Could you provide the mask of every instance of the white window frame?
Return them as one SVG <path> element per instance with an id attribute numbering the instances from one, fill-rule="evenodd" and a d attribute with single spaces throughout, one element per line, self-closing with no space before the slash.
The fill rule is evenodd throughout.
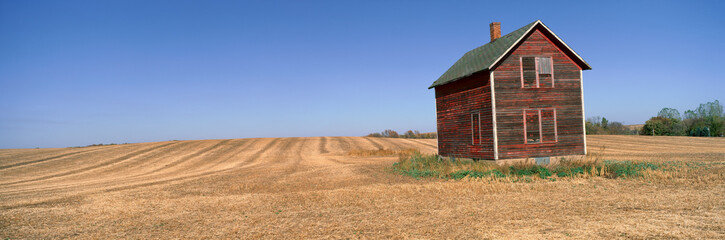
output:
<path id="1" fill-rule="evenodd" d="M 551 80 L 551 87 L 545 87 L 548 88 L 555 88 L 554 73 L 554 61 L 553 56 L 521 56 L 520 58 L 519 56 L 520 70 L 520 74 L 521 88 L 541 88 L 539 76 L 540 75 L 539 70 L 539 59 L 542 58 L 550 58 Z M 535 67 L 536 85 L 535 87 L 525 87 L 524 81 L 523 62 L 523 58 L 526 57 L 533 57 L 535 61 L 534 62 Z"/>
<path id="2" fill-rule="evenodd" d="M 524 135 L 524 144 L 532 144 L 553 143 L 557 143 L 558 141 L 557 113 L 556 108 L 539 108 L 535 109 L 523 109 L 523 121 L 524 127 L 523 125 Z M 544 141 L 543 137 L 542 114 L 542 110 L 553 110 L 554 134 L 554 141 Z M 526 120 L 528 111 L 537 111 L 538 120 L 539 122 L 538 126 L 539 130 L 539 141 L 530 143 L 528 141 L 528 133 L 527 122 Z"/>

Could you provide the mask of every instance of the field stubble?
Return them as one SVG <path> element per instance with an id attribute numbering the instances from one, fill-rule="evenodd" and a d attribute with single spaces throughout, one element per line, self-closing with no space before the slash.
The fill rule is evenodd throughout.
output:
<path id="1" fill-rule="evenodd" d="M 604 159 L 639 161 L 687 161 L 707 163 L 710 168 L 698 175 L 689 174 L 651 175 L 645 178 L 611 179 L 599 177 L 574 178 L 561 181 L 540 180 L 524 183 L 467 179 L 457 181 L 426 178 L 419 180 L 394 173 L 390 168 L 398 159 L 396 152 L 416 149 L 429 154 L 436 153 L 435 140 L 345 137 L 281 138 L 181 141 L 57 149 L 18 149 L 0 150 L 0 237 L 7 238 L 284 238 L 486 238 L 561 238 L 725 238 L 725 139 L 676 137 L 618 136 L 588 136 L 589 150 Z"/>

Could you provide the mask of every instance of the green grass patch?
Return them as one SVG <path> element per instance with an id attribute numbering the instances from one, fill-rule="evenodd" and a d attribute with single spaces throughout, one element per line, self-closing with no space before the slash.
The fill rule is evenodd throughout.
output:
<path id="1" fill-rule="evenodd" d="M 612 178 L 634 178 L 644 176 L 645 172 L 658 172 L 679 171 L 685 169 L 707 168 L 707 164 L 691 162 L 641 162 L 608 160 L 602 161 L 563 161 L 556 165 L 545 166 L 530 164 L 500 165 L 487 161 L 458 160 L 441 158 L 437 155 L 424 155 L 416 152 L 410 155 L 402 156 L 399 161 L 393 164 L 393 171 L 418 179 L 423 178 L 460 179 L 467 178 L 479 178 L 502 179 L 508 178 L 515 182 L 530 182 L 536 178 L 554 180 L 558 178 L 571 178 L 585 175 Z"/>

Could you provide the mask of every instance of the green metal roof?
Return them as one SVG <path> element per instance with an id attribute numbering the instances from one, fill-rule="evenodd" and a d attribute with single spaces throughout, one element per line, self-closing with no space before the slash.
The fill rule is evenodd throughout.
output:
<path id="1" fill-rule="evenodd" d="M 537 20 L 514 31 L 495 40 L 468 52 L 462 57 L 429 87 L 429 89 L 438 86 L 452 82 L 471 75 L 477 72 L 488 70 L 495 65 L 502 56 L 508 53 L 514 45 L 515 45 L 538 23 L 548 30 L 544 24 Z M 585 69 L 591 69 L 585 61 L 579 57 L 585 66 Z M 564 45 L 578 57 L 578 55 L 559 39 Z M 559 38 L 549 30 L 557 39 Z"/>

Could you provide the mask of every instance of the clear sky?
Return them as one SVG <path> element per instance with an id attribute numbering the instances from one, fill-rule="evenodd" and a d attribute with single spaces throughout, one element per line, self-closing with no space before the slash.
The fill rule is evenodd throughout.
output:
<path id="1" fill-rule="evenodd" d="M 601 116 L 628 124 L 641 124 L 663 107 L 673 107 L 683 111 L 716 99 L 725 101 L 724 67 L 725 1 L 713 1 L 348 1 L 30 1 L 0 1 L 0 148 L 63 147 L 94 144 L 195 139 L 313 136 L 360 136 L 386 129 L 432 131 L 436 128 L 434 91 L 426 88 L 466 52 L 489 41 L 488 23 L 502 22 L 502 35 L 540 19 L 585 59 L 594 69 L 584 72 L 586 116 Z"/>

